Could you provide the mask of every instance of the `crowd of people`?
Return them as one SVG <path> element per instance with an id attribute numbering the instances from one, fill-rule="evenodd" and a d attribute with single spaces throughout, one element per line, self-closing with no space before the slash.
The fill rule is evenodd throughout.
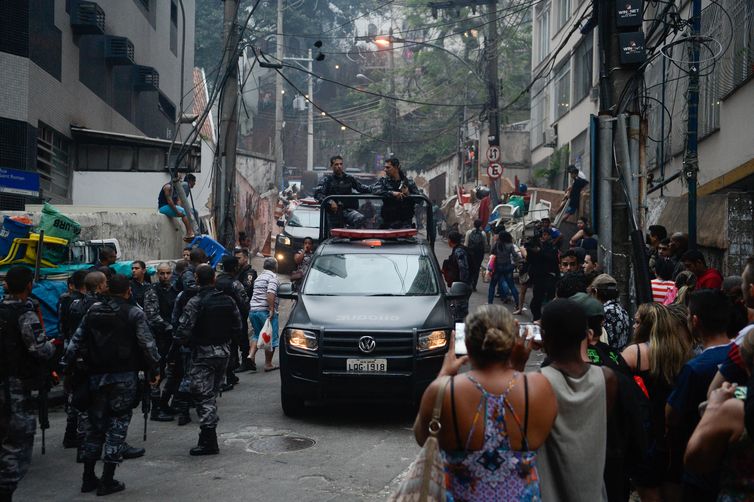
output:
<path id="1" fill-rule="evenodd" d="M 117 258 L 113 249 L 103 247 L 97 264 L 87 270 L 76 271 L 68 280 L 68 291 L 59 298 L 59 338 L 47 338 L 37 303 L 31 296 L 33 270 L 22 266 L 11 267 L 5 276 L 0 314 L 3 332 L 1 408 L 11 413 L 0 421 L 0 502 L 10 501 L 18 484 L 28 469 L 36 426 L 32 391 L 49 388 L 51 375 L 63 375 L 66 419 L 63 447 L 76 449 L 75 460 L 83 465 L 81 491 L 106 495 L 126 489 L 113 475 L 123 460 L 143 456 L 146 450 L 127 445 L 126 438 L 134 407 L 140 402 L 151 420 L 186 425 L 192 421 L 190 411 L 194 409 L 199 420 L 199 438 L 189 453 L 194 456 L 217 454 L 218 394 L 232 390 L 238 382 L 237 372 L 256 371 L 257 337 L 268 319 L 273 327 L 272 342 L 264 348 L 264 371 L 274 371 L 273 355 L 277 346 L 278 284 L 276 259 L 266 258 L 259 276 L 251 266 L 247 248 L 236 248 L 233 255 L 224 256 L 216 270 L 210 266 L 206 253 L 200 248 L 186 248 L 183 260 L 158 264 L 153 284 L 143 261 L 133 261 L 130 278 L 113 272 L 111 266 Z M 94 469 L 99 459 L 104 464 L 99 476 Z"/>
<path id="2" fill-rule="evenodd" d="M 598 241 L 584 219 L 568 244 L 547 219 L 534 237 L 517 247 L 505 230 L 493 236 L 487 273 L 489 279 L 488 302 L 465 317 L 465 340 L 469 356 L 458 357 L 450 350 L 437 380 L 426 390 L 414 428 L 418 444 L 424 444 L 433 404 L 444 376 L 452 376 L 444 400 L 439 442 L 443 454 L 449 500 L 489 500 L 628 501 L 632 493 L 642 501 L 673 501 L 754 500 L 754 449 L 749 434 L 754 432 L 754 391 L 748 392 L 754 353 L 754 255 L 739 276 L 723 277 L 699 251 L 688 249 L 688 236 L 677 232 L 669 237 L 662 226 L 649 227 L 646 256 L 652 275 L 652 302 L 636 306 L 632 320 L 615 279 L 602 271 L 597 258 Z M 526 288 L 534 288 L 530 306 L 533 321 L 541 327 L 542 342 L 527 339 L 511 312 L 494 302 L 496 294 L 513 297 L 516 314 L 522 314 Z M 472 267 L 464 276 L 478 274 L 472 229 L 461 247 L 452 232 L 448 239 L 454 254 L 466 254 Z M 531 348 L 544 349 L 545 359 L 538 371 L 524 372 Z M 522 294 L 518 296 L 512 274 L 517 267 Z"/>

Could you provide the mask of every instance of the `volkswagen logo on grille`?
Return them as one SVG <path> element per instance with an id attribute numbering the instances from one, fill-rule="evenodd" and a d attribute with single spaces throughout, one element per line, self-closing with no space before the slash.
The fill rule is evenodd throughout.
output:
<path id="1" fill-rule="evenodd" d="M 375 348 L 376 344 L 375 339 L 370 336 L 362 336 L 358 342 L 358 346 L 360 350 L 364 353 L 371 353 Z"/>

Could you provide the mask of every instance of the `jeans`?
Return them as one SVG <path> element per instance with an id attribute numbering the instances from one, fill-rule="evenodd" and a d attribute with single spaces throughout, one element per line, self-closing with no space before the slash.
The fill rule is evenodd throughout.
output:
<path id="1" fill-rule="evenodd" d="M 514 301 L 518 304 L 518 291 L 515 285 L 513 274 L 513 267 L 504 271 L 495 271 L 491 279 L 488 290 L 488 304 L 493 304 L 495 289 L 500 284 L 501 296 L 504 300 L 509 294 L 513 295 Z"/>

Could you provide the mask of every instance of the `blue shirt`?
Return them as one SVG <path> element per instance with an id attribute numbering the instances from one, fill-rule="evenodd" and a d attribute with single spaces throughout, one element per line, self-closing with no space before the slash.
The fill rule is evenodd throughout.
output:
<path id="1" fill-rule="evenodd" d="M 719 366 L 725 361 L 731 344 L 727 344 L 707 348 L 703 352 L 686 363 L 683 367 L 676 380 L 675 387 L 668 399 L 668 405 L 681 416 L 681 428 L 689 430 L 689 436 L 700 420 L 698 405 L 707 399 L 707 390 L 717 371 Z"/>

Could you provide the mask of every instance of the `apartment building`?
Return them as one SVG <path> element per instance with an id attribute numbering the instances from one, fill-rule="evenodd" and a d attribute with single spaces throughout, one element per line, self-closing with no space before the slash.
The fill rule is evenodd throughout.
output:
<path id="1" fill-rule="evenodd" d="M 575 23 L 591 10 L 591 2 L 583 0 L 543 0 L 534 6 L 532 16 L 533 21 L 532 40 L 532 77 L 537 78 L 530 92 L 531 121 L 530 126 L 531 169 L 530 182 L 561 189 L 565 184 L 564 167 L 568 164 L 576 164 L 588 177 L 590 160 L 589 116 L 598 112 L 597 78 L 596 29 L 586 35 L 572 29 Z"/>
<path id="2" fill-rule="evenodd" d="M 728 191 L 754 191 L 754 134 L 750 124 L 754 106 L 754 3 L 749 0 L 703 0 L 700 78 L 699 124 L 699 192 L 701 196 Z M 561 166 L 561 174 L 549 180 L 553 186 L 562 187 L 562 168 L 565 163 L 577 164 L 587 176 L 590 159 L 589 116 L 598 112 L 598 78 L 597 29 L 585 36 L 570 29 L 591 7 L 591 2 L 572 0 L 543 0 L 533 7 L 532 76 L 544 76 L 535 82 L 530 93 L 532 174 L 542 181 L 549 171 Z M 680 42 L 685 32 L 653 28 L 658 19 L 690 19 L 691 1 L 677 0 L 669 3 L 646 3 L 644 32 L 654 34 L 645 43 L 649 47 L 665 48 L 651 59 L 645 70 L 640 102 L 647 129 L 645 147 L 648 197 L 663 195 L 679 196 L 687 192 L 681 172 L 686 142 L 689 42 Z"/>
<path id="3" fill-rule="evenodd" d="M 32 200 L 0 193 L 0 209 L 23 209 L 24 203 L 45 200 L 60 204 L 94 205 L 101 203 L 123 207 L 154 207 L 159 187 L 169 179 L 165 169 L 167 152 L 180 116 L 181 90 L 185 96 L 184 109 L 190 109 L 193 97 L 193 61 L 195 0 L 12 0 L 1 3 L 0 12 L 0 117 L 0 167 L 36 172 L 40 175 L 41 198 Z M 199 148 L 197 144 L 182 169 L 198 170 Z"/>

